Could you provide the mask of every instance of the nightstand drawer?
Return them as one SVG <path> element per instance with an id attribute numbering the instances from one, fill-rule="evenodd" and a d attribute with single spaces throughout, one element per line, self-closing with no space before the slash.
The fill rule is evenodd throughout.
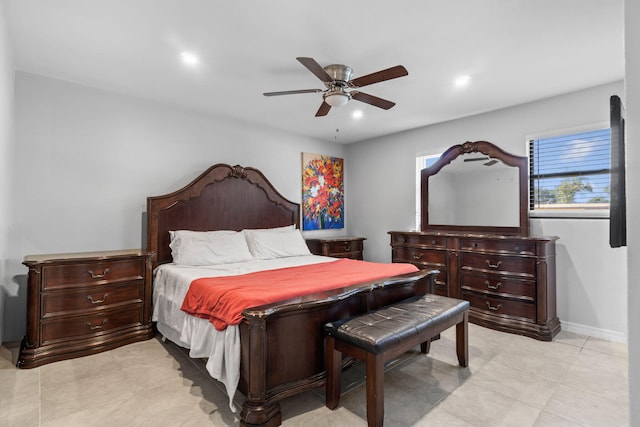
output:
<path id="1" fill-rule="evenodd" d="M 340 258 L 349 258 L 359 260 L 363 260 L 363 241 L 367 239 L 360 237 L 338 237 L 334 238 L 314 238 L 306 239 L 306 243 L 310 250 L 315 255 L 319 255 Z"/>
<path id="2" fill-rule="evenodd" d="M 42 318 L 72 314 L 89 313 L 92 311 L 102 310 L 107 308 L 124 304 L 142 302 L 143 298 L 142 292 L 143 288 L 141 280 L 115 285 L 108 285 L 85 288 L 77 291 L 71 291 L 48 293 L 42 295 Z"/>
<path id="3" fill-rule="evenodd" d="M 42 344 L 45 345 L 52 341 L 77 338 L 86 336 L 97 335 L 120 328 L 125 328 L 133 326 L 142 325 L 142 304 L 136 304 L 121 310 L 105 312 L 91 316 L 82 316 L 57 320 L 45 321 L 42 322 Z"/>
<path id="4" fill-rule="evenodd" d="M 75 287 L 79 285 L 99 285 L 113 282 L 134 280 L 143 278 L 144 264 L 144 259 L 128 259 L 124 260 L 105 260 L 80 263 L 46 266 L 42 267 L 42 290 L 62 289 L 66 288 Z"/>
<path id="5" fill-rule="evenodd" d="M 326 245 L 328 252 L 331 256 L 335 256 L 339 254 L 348 254 L 352 252 L 361 252 L 363 249 L 363 245 L 361 240 L 348 240 L 344 241 L 338 241 L 328 242 Z"/>

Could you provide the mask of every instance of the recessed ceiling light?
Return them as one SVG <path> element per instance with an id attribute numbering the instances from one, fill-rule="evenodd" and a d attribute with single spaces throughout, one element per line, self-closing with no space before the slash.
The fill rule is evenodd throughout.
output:
<path id="1" fill-rule="evenodd" d="M 185 64 L 189 66 L 195 66 L 199 64 L 199 59 L 194 53 L 188 52 L 182 52 L 180 55 L 183 62 Z"/>
<path id="2" fill-rule="evenodd" d="M 457 77 L 454 81 L 454 85 L 457 87 L 461 88 L 464 87 L 468 85 L 470 81 L 470 76 L 468 75 L 464 75 Z"/>
<path id="3" fill-rule="evenodd" d="M 363 117 L 363 111 L 361 110 L 356 110 L 352 113 L 352 117 L 355 119 L 359 119 Z"/>

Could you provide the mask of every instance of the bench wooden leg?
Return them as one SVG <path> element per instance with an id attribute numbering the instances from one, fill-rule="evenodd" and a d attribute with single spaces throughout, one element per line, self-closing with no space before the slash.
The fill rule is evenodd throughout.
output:
<path id="1" fill-rule="evenodd" d="M 325 343 L 326 347 L 325 351 L 326 371 L 326 385 L 325 392 L 326 406 L 330 409 L 334 409 L 338 406 L 341 390 L 342 353 L 335 350 L 335 338 L 327 335 Z"/>
<path id="2" fill-rule="evenodd" d="M 384 360 L 381 354 L 366 353 L 366 377 L 367 407 L 367 419 L 369 427 L 382 427 L 384 418 Z"/>
<path id="3" fill-rule="evenodd" d="M 456 348 L 457 356 L 460 366 L 464 367 L 468 366 L 469 355 L 468 344 L 468 312 L 465 312 L 463 316 L 463 320 L 456 325 Z"/>

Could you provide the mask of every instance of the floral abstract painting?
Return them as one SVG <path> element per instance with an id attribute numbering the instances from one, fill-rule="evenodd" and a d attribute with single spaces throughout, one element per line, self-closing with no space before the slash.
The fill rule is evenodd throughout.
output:
<path id="1" fill-rule="evenodd" d="M 319 154 L 302 153 L 302 200 L 303 230 L 335 229 L 344 228 L 344 164 L 343 159 Z"/>

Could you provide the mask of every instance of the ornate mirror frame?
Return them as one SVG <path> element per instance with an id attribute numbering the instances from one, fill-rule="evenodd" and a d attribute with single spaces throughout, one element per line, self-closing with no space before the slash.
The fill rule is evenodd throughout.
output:
<path id="1" fill-rule="evenodd" d="M 453 146 L 443 153 L 435 163 L 421 171 L 421 231 L 432 231 L 489 234 L 497 234 L 521 236 L 529 236 L 528 199 L 528 177 L 527 172 L 528 162 L 526 157 L 516 156 L 506 152 L 497 146 L 487 141 L 468 142 Z M 499 160 L 506 165 L 518 168 L 519 182 L 519 226 L 515 227 L 509 226 L 462 226 L 429 223 L 429 178 L 437 173 L 445 166 L 461 155 L 469 153 L 481 153 L 491 158 Z"/>

